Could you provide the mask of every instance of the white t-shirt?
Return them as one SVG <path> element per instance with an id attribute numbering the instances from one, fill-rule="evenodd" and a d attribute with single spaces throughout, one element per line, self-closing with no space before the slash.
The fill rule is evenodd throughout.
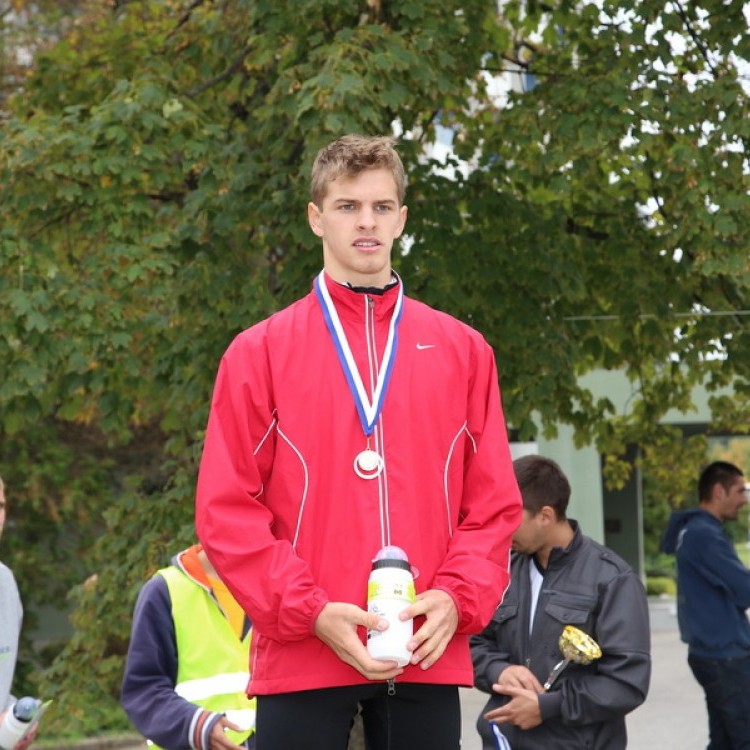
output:
<path id="1" fill-rule="evenodd" d="M 537 565 L 532 557 L 531 563 L 528 567 L 529 573 L 531 592 L 531 596 L 529 622 L 529 635 L 533 628 L 534 619 L 538 600 L 544 578 Z"/>

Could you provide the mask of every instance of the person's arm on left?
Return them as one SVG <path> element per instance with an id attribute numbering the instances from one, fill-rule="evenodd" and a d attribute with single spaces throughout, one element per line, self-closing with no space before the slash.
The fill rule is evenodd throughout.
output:
<path id="1" fill-rule="evenodd" d="M 513 630 L 502 625 L 505 618 L 502 613 L 504 608 L 502 604 L 490 623 L 480 634 L 471 636 L 470 643 L 474 675 L 474 684 L 477 689 L 490 694 L 497 692 L 496 685 L 502 685 L 508 687 L 526 688 L 537 693 L 542 692 L 543 688 L 534 674 L 525 666 L 519 662 L 522 644 L 513 641 Z"/>
<path id="2" fill-rule="evenodd" d="M 169 595 L 166 583 L 161 576 L 156 576 L 145 583 L 139 594 L 134 613 L 130 641 L 121 693 L 121 704 L 132 723 L 141 734 L 158 745 L 175 750 L 207 750 L 214 725 L 223 718 L 219 713 L 207 711 L 183 698 L 175 692 L 177 673 L 177 650 Z"/>
<path id="3" fill-rule="evenodd" d="M 501 402 L 494 356 L 488 344 L 478 334 L 472 345 L 473 380 L 470 385 L 466 429 L 470 437 L 464 461 L 465 476 L 458 523 L 454 530 L 445 559 L 436 574 L 431 588 L 418 596 L 416 603 L 402 613 L 403 618 L 425 616 L 425 621 L 408 644 L 413 653 L 412 663 L 427 668 L 437 661 L 456 632 L 467 634 L 478 633 L 489 621 L 509 583 L 509 554 L 512 535 L 520 523 L 522 511 L 521 498 L 514 475 Z"/>
<path id="4" fill-rule="evenodd" d="M 0 661 L 0 713 L 8 708 L 14 700 L 11 691 L 18 651 L 19 638 L 22 624 L 22 606 L 15 578 L 11 570 L 4 564 L 0 563 L 0 611 L 0 649 L 3 653 L 3 657 Z"/>

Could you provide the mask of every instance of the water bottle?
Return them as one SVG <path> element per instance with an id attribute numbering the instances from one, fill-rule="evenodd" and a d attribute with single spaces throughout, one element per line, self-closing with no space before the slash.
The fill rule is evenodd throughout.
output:
<path id="1" fill-rule="evenodd" d="M 406 647 L 413 634 L 413 620 L 400 621 L 399 614 L 415 601 L 415 587 L 410 565 L 406 555 L 401 548 L 389 545 L 381 549 L 373 562 L 372 569 L 368 582 L 368 595 L 367 604 L 368 612 L 388 620 L 389 626 L 386 631 L 368 630 L 367 637 L 367 646 L 369 654 L 375 659 L 385 661 L 396 661 L 399 666 L 404 666 L 409 663 L 412 654 Z"/>
<path id="2" fill-rule="evenodd" d="M 41 705 L 41 701 L 35 698 L 26 696 L 20 699 L 7 711 L 4 721 L 0 725 L 0 750 L 11 750 L 24 734 L 33 718 Z"/>

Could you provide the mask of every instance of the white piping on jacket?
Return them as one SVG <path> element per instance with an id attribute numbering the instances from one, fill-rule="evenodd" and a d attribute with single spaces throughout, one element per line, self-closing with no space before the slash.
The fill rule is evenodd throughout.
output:
<path id="1" fill-rule="evenodd" d="M 292 542 L 292 546 L 295 551 L 299 537 L 304 510 L 308 495 L 309 483 L 309 475 L 308 468 L 302 454 L 291 441 L 277 425 L 277 431 L 279 435 L 290 447 L 299 459 L 304 473 L 304 483 L 301 501 L 299 509 L 297 522 L 294 535 Z"/>
<path id="2" fill-rule="evenodd" d="M 451 522 L 448 482 L 448 474 L 454 450 L 457 442 L 462 432 L 465 432 L 471 442 L 473 451 L 476 455 L 477 451 L 477 445 L 475 440 L 469 431 L 467 426 L 467 422 L 465 421 L 452 440 L 448 453 L 445 465 L 443 482 L 444 486 L 444 496 L 447 522 L 448 524 L 448 534 L 451 539 L 453 535 L 453 530 Z"/>
<path id="3" fill-rule="evenodd" d="M 379 508 L 381 547 L 391 544 L 389 501 L 387 475 L 387 467 L 385 457 L 382 412 L 374 426 L 373 434 L 374 440 L 374 448 L 383 462 L 383 469 L 377 477 Z M 370 395 L 374 392 L 380 374 L 378 370 L 379 364 L 377 356 L 377 348 L 375 340 L 374 309 L 369 294 L 364 294 L 364 300 L 366 349 L 370 384 Z"/>
<path id="4" fill-rule="evenodd" d="M 309 474 L 307 465 L 300 451 L 278 426 L 277 412 L 275 409 L 272 415 L 272 420 L 258 445 L 253 452 L 254 457 L 258 453 L 272 432 L 275 427 L 278 434 L 288 445 L 297 456 L 303 469 L 304 477 L 304 483 L 299 511 L 294 536 L 292 542 L 292 546 L 295 551 L 299 536 L 301 527 L 302 518 L 308 494 L 309 484 Z M 265 491 L 263 486 L 261 490 L 253 497 L 257 499 Z"/>

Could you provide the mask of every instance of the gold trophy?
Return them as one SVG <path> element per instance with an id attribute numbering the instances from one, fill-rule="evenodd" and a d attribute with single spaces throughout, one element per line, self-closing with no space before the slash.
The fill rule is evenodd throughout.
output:
<path id="1" fill-rule="evenodd" d="M 549 690 L 556 679 L 571 662 L 584 665 L 588 664 L 601 657 L 602 653 L 600 646 L 592 637 L 576 627 L 568 625 L 564 627 L 559 639 L 559 646 L 564 658 L 554 666 L 543 687 L 545 691 Z"/>

